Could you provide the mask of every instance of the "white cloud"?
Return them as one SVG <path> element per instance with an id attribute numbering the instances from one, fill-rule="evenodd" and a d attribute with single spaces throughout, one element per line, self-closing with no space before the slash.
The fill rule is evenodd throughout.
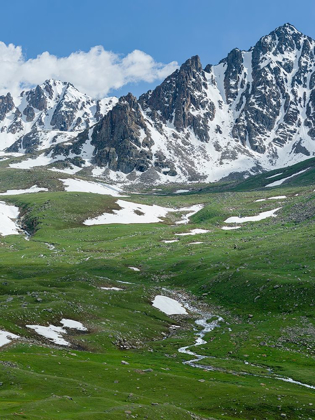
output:
<path id="1" fill-rule="evenodd" d="M 39 55 L 34 59 L 26 59 L 20 46 L 0 42 L 0 95 L 9 91 L 14 95 L 19 94 L 21 87 L 28 88 L 41 83 L 50 78 L 70 82 L 81 91 L 95 98 L 105 97 L 111 90 L 117 89 L 131 82 L 152 82 L 163 79 L 173 72 L 178 66 L 177 61 L 166 64 L 158 63 L 149 55 L 139 50 L 135 50 L 124 57 L 106 50 L 101 46 L 95 46 L 88 52 L 75 52 L 66 57 L 58 57 L 46 52 Z"/>

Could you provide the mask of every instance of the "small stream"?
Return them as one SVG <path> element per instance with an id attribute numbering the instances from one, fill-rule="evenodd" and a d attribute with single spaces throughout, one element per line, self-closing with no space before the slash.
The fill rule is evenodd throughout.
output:
<path id="1" fill-rule="evenodd" d="M 215 368 L 209 365 L 203 365 L 199 363 L 201 361 L 206 358 L 209 358 L 209 356 L 200 355 L 197 353 L 190 350 L 190 348 L 199 346 L 208 343 L 202 338 L 208 333 L 212 331 L 216 328 L 220 326 L 220 322 L 224 322 L 224 319 L 218 316 L 211 314 L 202 313 L 197 309 L 193 307 L 185 301 L 182 301 L 183 306 L 191 312 L 198 314 L 203 317 L 195 321 L 196 325 L 197 325 L 203 328 L 196 333 L 196 339 L 194 343 L 190 345 L 179 348 L 178 351 L 180 353 L 189 355 L 193 357 L 191 360 L 185 361 L 184 360 L 183 364 L 188 365 L 192 367 L 210 371 L 218 370 L 218 368 Z M 272 376 L 268 376 L 258 375 L 246 372 L 237 372 L 238 374 L 259 377 L 263 379 L 274 379 L 289 383 L 299 385 L 311 389 L 315 390 L 315 386 L 296 381 L 291 378 L 276 375 Z M 260 367 L 251 364 L 247 362 L 245 363 L 255 367 Z"/>
<path id="2" fill-rule="evenodd" d="M 179 348 L 178 351 L 181 353 L 190 355 L 194 357 L 194 359 L 188 361 L 182 362 L 192 367 L 205 369 L 210 371 L 215 369 L 210 366 L 199 365 L 201 364 L 197 363 L 209 356 L 200 355 L 190 350 L 191 347 L 198 346 L 208 343 L 202 338 L 206 335 L 205 334 L 214 330 L 214 328 L 219 327 L 219 322 L 224 320 L 220 317 L 208 323 L 208 319 L 213 318 L 212 314 L 209 318 L 204 318 L 197 320 L 196 323 L 199 327 L 200 326 L 204 328 L 196 334 L 197 337 L 194 344 Z M 189 307 L 190 311 L 193 307 Z"/>

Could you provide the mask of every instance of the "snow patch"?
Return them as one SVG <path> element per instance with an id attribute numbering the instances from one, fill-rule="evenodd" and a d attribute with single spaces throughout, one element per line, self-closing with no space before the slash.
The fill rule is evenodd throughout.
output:
<path id="1" fill-rule="evenodd" d="M 284 173 L 280 172 L 282 173 L 278 173 L 274 175 L 264 178 L 266 179 L 270 179 L 281 175 Z"/>
<path id="2" fill-rule="evenodd" d="M 175 194 L 180 194 L 190 192 L 190 190 L 189 190 L 181 189 L 183 190 L 178 190 L 173 193 Z"/>
<path id="3" fill-rule="evenodd" d="M 80 322 L 69 319 L 64 319 L 64 318 L 59 322 L 66 328 L 75 329 L 79 331 L 87 331 L 87 328 L 83 326 L 84 325 Z"/>
<path id="4" fill-rule="evenodd" d="M 187 214 L 183 215 L 181 220 L 176 222 L 176 224 L 188 224 L 189 222 L 190 217 L 197 213 L 199 211 L 203 208 L 203 205 L 201 204 L 197 204 L 199 205 L 192 205 L 194 206 L 179 209 L 178 211 L 185 212 L 183 211 L 188 212 Z M 175 211 L 177 210 L 173 210 L 171 211 Z"/>
<path id="5" fill-rule="evenodd" d="M 30 169 L 34 167 L 41 166 L 45 166 L 51 163 L 53 159 L 49 157 L 42 154 L 37 157 L 33 159 L 28 159 L 18 163 L 13 163 L 9 165 L 10 168 L 21 169 Z"/>
<path id="6" fill-rule="evenodd" d="M 223 226 L 221 229 L 226 231 L 239 229 L 242 227 L 240 226 Z"/>
<path id="7" fill-rule="evenodd" d="M 63 319 L 60 321 L 63 327 L 59 327 L 51 324 L 49 326 L 31 325 L 26 325 L 26 327 L 35 330 L 36 333 L 46 338 L 55 344 L 63 346 L 70 346 L 71 344 L 63 338 L 63 335 L 68 333 L 65 328 L 74 329 L 81 331 L 88 331 L 80 322 L 69 319 Z"/>
<path id="8" fill-rule="evenodd" d="M 104 213 L 96 218 L 88 219 L 83 223 L 87 225 L 114 224 L 114 223 L 121 224 L 146 223 L 158 223 L 163 221 L 161 218 L 165 217 L 170 212 L 176 212 L 187 211 L 189 214 L 184 215 L 179 223 L 185 224 L 189 222 L 189 218 L 203 207 L 201 205 L 197 205 L 190 207 L 178 209 L 174 209 L 155 205 L 147 205 L 121 200 L 117 200 L 117 204 L 121 207 L 119 210 L 113 210 L 113 213 Z"/>
<path id="9" fill-rule="evenodd" d="M 26 327 L 35 330 L 37 334 L 38 334 L 46 338 L 55 344 L 65 346 L 70 346 L 70 343 L 65 340 L 62 336 L 63 334 L 67 334 L 67 331 L 62 327 L 55 326 L 53 325 L 49 325 L 48 327 L 37 325 L 26 325 Z"/>
<path id="10" fill-rule="evenodd" d="M 119 189 L 103 183 L 92 182 L 78 179 L 68 178 L 70 179 L 60 179 L 61 182 L 63 182 L 66 192 L 82 192 L 99 194 L 104 195 L 110 195 L 114 197 L 120 197 L 121 195 Z"/>
<path id="11" fill-rule="evenodd" d="M 48 189 L 46 188 L 38 188 L 36 184 L 28 189 L 10 190 L 8 190 L 4 193 L 0 193 L 0 195 L 18 195 L 22 194 L 35 193 L 44 191 L 48 191 Z"/>
<path id="12" fill-rule="evenodd" d="M 152 306 L 158 309 L 163 312 L 167 315 L 173 315 L 180 314 L 178 315 L 187 314 L 187 312 L 185 308 L 177 301 L 171 298 L 165 296 L 159 295 L 157 295 L 152 302 Z"/>
<path id="13" fill-rule="evenodd" d="M 273 210 L 263 212 L 255 216 L 243 217 L 231 217 L 225 220 L 225 223 L 244 223 L 248 222 L 257 221 L 263 220 L 270 217 L 276 217 L 275 213 L 282 208 L 280 207 Z"/>
<path id="14" fill-rule="evenodd" d="M 307 168 L 294 174 L 288 177 L 275 181 L 272 183 L 265 185 L 265 188 L 273 187 L 281 185 L 287 180 L 299 175 L 305 172 L 311 168 Z"/>
<path id="15" fill-rule="evenodd" d="M 18 207 L 11 205 L 9 205 L 4 202 L 0 201 L 0 234 L 3 236 L 11 235 L 15 235 L 19 234 L 19 231 L 17 225 L 15 221 L 18 217 L 19 215 L 19 211 Z"/>
<path id="16" fill-rule="evenodd" d="M 12 340 L 20 338 L 19 337 L 19 336 L 3 330 L 0 330 L 0 347 L 5 346 L 3 345 L 9 344 Z"/>
<path id="17" fill-rule="evenodd" d="M 269 197 L 268 200 L 278 200 L 285 199 L 288 197 L 284 195 L 281 196 L 279 196 Z M 267 200 L 266 198 L 262 198 L 264 199 L 258 199 L 254 201 L 256 202 L 263 202 Z"/>
<path id="18" fill-rule="evenodd" d="M 190 230 L 190 232 L 184 233 L 180 233 L 174 234 L 177 236 L 190 236 L 198 234 L 204 234 L 209 232 L 209 230 L 201 229 L 197 229 L 199 228 Z"/>
<path id="19" fill-rule="evenodd" d="M 268 200 L 278 200 L 285 199 L 288 197 L 284 195 L 283 196 L 279 196 L 269 197 Z"/>

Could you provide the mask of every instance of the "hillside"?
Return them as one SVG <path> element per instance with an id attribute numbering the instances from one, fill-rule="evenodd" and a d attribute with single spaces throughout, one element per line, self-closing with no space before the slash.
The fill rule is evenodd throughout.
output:
<path id="1" fill-rule="evenodd" d="M 0 162 L 1 218 L 1 283 L 0 329 L 1 369 L 0 418 L 89 419 L 163 418 L 168 419 L 308 419 L 314 417 L 314 257 L 314 158 L 294 166 L 255 176 L 246 180 L 212 184 L 161 186 L 137 193 L 127 193 L 94 180 L 39 168 L 28 170 L 9 168 L 12 159 Z M 136 219 L 135 224 L 130 224 L 130 214 Z M 280 185 L 269 186 L 278 180 Z"/>

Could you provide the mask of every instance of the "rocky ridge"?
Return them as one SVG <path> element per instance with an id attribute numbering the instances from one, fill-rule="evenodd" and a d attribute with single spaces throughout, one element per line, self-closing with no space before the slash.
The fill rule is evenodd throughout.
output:
<path id="1" fill-rule="evenodd" d="M 72 84 L 53 80 L 48 80 L 33 89 L 21 92 L 19 97 L 13 98 L 10 93 L 4 96 L 0 96 L 0 137 L 1 149 L 7 148 L 10 152 L 32 153 L 36 150 L 46 149 L 53 144 L 70 140 L 83 130 L 99 121 L 116 103 L 117 98 L 108 98 L 96 101 L 86 95 L 79 92 Z"/>
<path id="2" fill-rule="evenodd" d="M 94 112 L 96 105 L 86 99 L 59 101 L 49 121 L 51 129 L 72 133 L 81 130 L 80 134 L 71 137 L 71 141 L 61 141 L 56 145 L 51 145 L 45 153 L 56 161 L 77 157 L 101 169 L 96 173 L 112 180 L 150 182 L 214 181 L 227 176 L 245 176 L 262 171 L 290 165 L 315 155 L 315 41 L 299 32 L 293 25 L 285 24 L 261 39 L 249 51 L 233 50 L 218 65 L 202 67 L 198 56 L 191 57 L 177 70 L 163 81 L 161 85 L 137 98 L 128 94 L 106 108 L 107 112 Z M 21 95 L 25 105 L 22 110 L 15 107 L 10 94 L 0 99 L 0 119 L 5 120 L 7 115 L 15 115 L 17 128 L 22 120 L 25 125 L 31 123 L 34 128 L 10 148 L 28 151 L 37 146 L 32 137 L 48 121 L 39 116 L 46 110 L 51 88 L 43 86 Z M 84 110 L 79 113 L 84 101 Z M 7 130 L 14 130 L 11 124 Z"/>

